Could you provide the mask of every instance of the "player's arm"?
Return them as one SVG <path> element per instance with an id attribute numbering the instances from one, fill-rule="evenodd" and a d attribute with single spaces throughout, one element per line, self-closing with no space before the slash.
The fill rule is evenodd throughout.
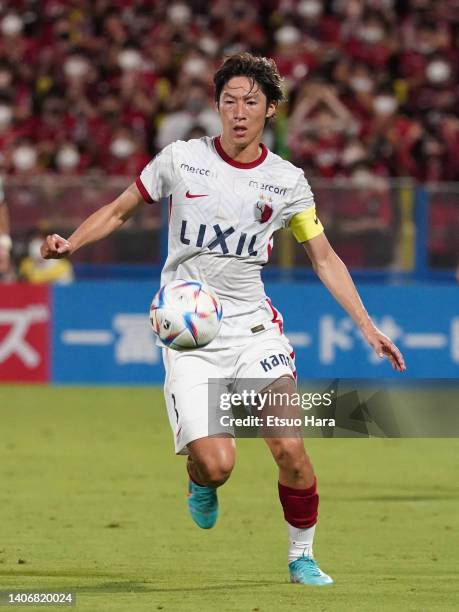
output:
<path id="1" fill-rule="evenodd" d="M 41 254 L 46 259 L 56 259 L 67 257 L 86 244 L 92 243 L 104 238 L 116 230 L 139 209 L 146 203 L 136 185 L 132 183 L 123 193 L 110 203 L 102 207 L 85 220 L 67 240 L 56 234 L 47 236 L 41 248 Z"/>
<path id="2" fill-rule="evenodd" d="M 338 302 L 352 318 L 361 330 L 368 343 L 380 357 L 387 356 L 394 368 L 400 372 L 406 369 L 403 356 L 393 342 L 376 327 L 367 312 L 362 302 L 346 266 L 333 249 L 325 235 L 321 225 L 315 214 L 315 209 L 312 208 L 293 217 L 290 226 L 297 240 L 301 242 L 311 261 L 314 269 L 319 278 Z"/>

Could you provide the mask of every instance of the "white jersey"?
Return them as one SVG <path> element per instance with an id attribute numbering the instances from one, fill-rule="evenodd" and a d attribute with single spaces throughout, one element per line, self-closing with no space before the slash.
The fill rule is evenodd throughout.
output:
<path id="1" fill-rule="evenodd" d="M 161 274 L 161 285 L 178 278 L 202 280 L 214 290 L 221 300 L 225 323 L 234 329 L 242 322 L 250 319 L 267 299 L 261 277 L 262 267 L 267 263 L 272 246 L 272 236 L 275 231 L 288 226 L 293 216 L 314 206 L 313 194 L 302 170 L 271 152 L 263 144 L 261 156 L 252 163 L 240 163 L 228 157 L 221 146 L 219 138 L 204 137 L 196 140 L 174 142 L 166 147 L 144 168 L 136 183 L 146 202 L 154 202 L 168 196 L 170 204 L 168 247 L 168 256 Z M 223 327 L 220 336 L 235 336 Z M 215 339 L 209 346 L 217 346 Z"/>

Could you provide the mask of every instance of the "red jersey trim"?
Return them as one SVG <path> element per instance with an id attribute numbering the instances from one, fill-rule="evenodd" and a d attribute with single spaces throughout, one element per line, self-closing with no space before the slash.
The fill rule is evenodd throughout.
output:
<path id="1" fill-rule="evenodd" d="M 147 203 L 153 203 L 154 201 L 149 194 L 147 190 L 143 184 L 140 177 L 137 177 L 135 183 L 143 198 Z"/>
<path id="2" fill-rule="evenodd" d="M 282 317 L 275 307 L 273 305 L 270 299 L 271 298 L 266 298 L 266 300 L 273 315 L 272 322 L 277 324 L 279 328 L 281 334 L 283 334 L 283 321 Z"/>
<path id="3" fill-rule="evenodd" d="M 221 144 L 220 140 L 220 136 L 214 137 L 214 142 L 215 148 L 219 156 L 227 163 L 237 168 L 242 169 L 251 169 L 256 167 L 263 163 L 267 157 L 268 151 L 267 147 L 262 143 L 260 143 L 261 148 L 262 152 L 259 157 L 255 160 L 251 162 L 245 163 L 237 161 L 230 157 L 224 150 Z"/>

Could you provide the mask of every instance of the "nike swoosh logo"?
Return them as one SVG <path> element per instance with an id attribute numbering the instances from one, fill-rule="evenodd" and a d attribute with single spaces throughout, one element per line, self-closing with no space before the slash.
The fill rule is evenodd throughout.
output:
<path id="1" fill-rule="evenodd" d="M 314 223 L 318 225 L 318 219 L 316 216 L 314 219 Z"/>
<path id="2" fill-rule="evenodd" d="M 191 194 L 188 190 L 186 193 L 186 198 L 193 198 L 202 197 L 206 197 L 210 194 Z"/>

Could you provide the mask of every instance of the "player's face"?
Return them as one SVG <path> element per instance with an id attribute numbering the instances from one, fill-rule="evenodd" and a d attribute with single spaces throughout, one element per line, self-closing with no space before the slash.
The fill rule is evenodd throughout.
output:
<path id="1" fill-rule="evenodd" d="M 244 76 L 237 76 L 229 80 L 222 89 L 218 108 L 222 124 L 222 135 L 225 141 L 239 148 L 243 148 L 261 138 L 266 118 L 274 114 L 276 107 L 274 103 L 267 105 L 267 98 L 257 83 Z"/>

